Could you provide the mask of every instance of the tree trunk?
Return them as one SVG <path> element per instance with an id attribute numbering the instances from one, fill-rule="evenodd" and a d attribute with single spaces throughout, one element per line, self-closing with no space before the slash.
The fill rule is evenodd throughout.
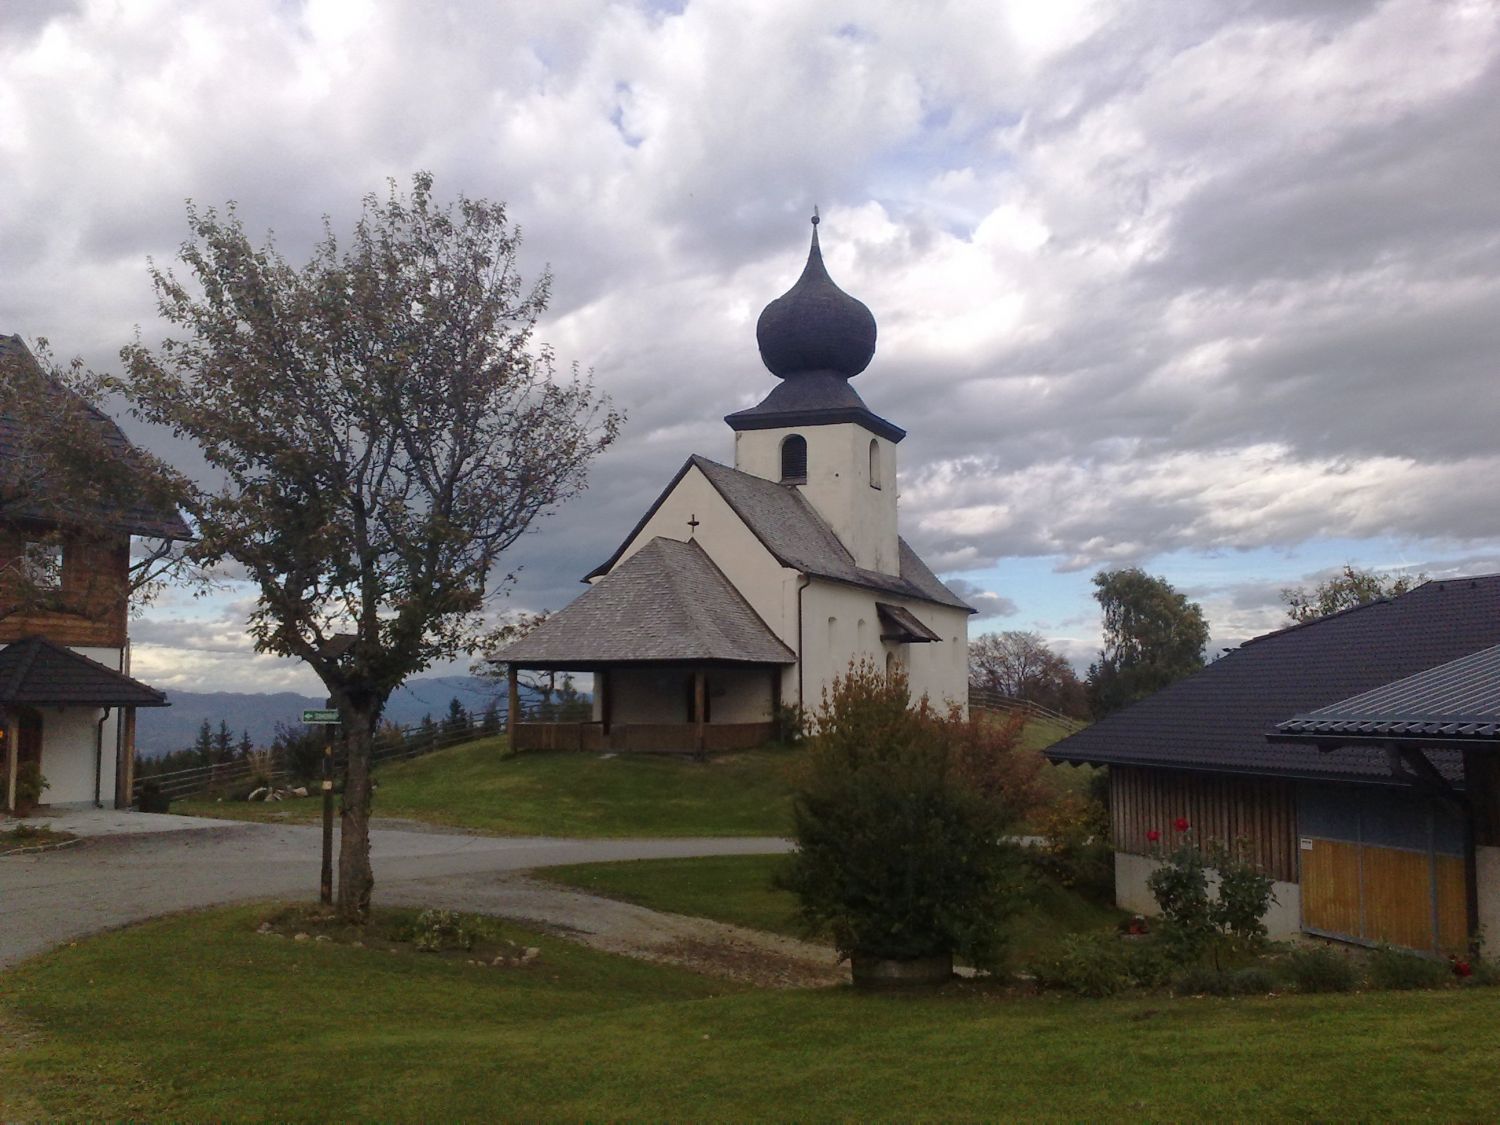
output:
<path id="1" fill-rule="evenodd" d="M 371 772 L 374 726 L 379 713 L 379 704 L 373 702 L 362 707 L 344 701 L 341 706 L 346 745 L 347 759 L 341 815 L 336 912 L 340 921 L 353 924 L 363 924 L 368 918 L 374 881 L 370 858 L 369 822 L 372 802 Z"/>

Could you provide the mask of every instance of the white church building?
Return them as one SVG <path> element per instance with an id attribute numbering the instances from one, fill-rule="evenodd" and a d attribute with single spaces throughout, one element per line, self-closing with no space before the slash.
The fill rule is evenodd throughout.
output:
<path id="1" fill-rule="evenodd" d="M 974 612 L 935 576 L 898 533 L 897 452 L 906 431 L 872 412 L 849 383 L 874 357 L 877 324 L 867 307 L 835 286 L 822 262 L 815 219 L 809 259 L 794 287 L 764 308 L 756 329 L 761 358 L 779 382 L 761 403 L 725 418 L 734 434 L 734 467 L 691 455 L 608 560 L 587 576 L 588 591 L 490 659 L 509 666 L 512 715 L 518 715 L 517 671 L 587 671 L 595 680 L 591 723 L 514 723 L 511 734 L 516 748 L 709 751 L 749 747 L 770 739 L 780 707 L 798 705 L 815 714 L 826 686 L 858 660 L 906 671 L 912 692 L 940 706 L 967 701 L 967 618 Z"/>

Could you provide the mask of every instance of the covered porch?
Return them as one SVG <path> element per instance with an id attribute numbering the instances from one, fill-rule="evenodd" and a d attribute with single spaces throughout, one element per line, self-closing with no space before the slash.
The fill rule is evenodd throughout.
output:
<path id="1" fill-rule="evenodd" d="M 784 671 L 796 663 L 794 653 L 770 630 L 697 543 L 656 538 L 601 578 L 573 603 L 488 659 L 507 667 L 512 748 L 699 753 L 748 748 L 769 740 L 774 733 Z M 523 671 L 585 672 L 594 676 L 593 709 L 588 722 L 526 722 L 518 679 Z"/>
<path id="2" fill-rule="evenodd" d="M 591 717 L 584 721 L 528 721 L 521 700 L 519 674 L 524 670 L 561 671 L 565 669 L 509 666 L 508 677 L 511 746 L 515 749 L 625 752 L 707 753 L 753 748 L 774 737 L 782 671 L 780 665 L 661 663 L 566 668 L 573 672 L 591 672 L 594 682 Z"/>
<path id="3" fill-rule="evenodd" d="M 0 805 L 13 812 L 38 804 L 61 807 L 128 808 L 133 778 L 135 708 L 167 705 L 164 694 L 70 649 L 41 638 L 31 638 L 0 649 Z M 45 779 L 46 789 L 34 793 L 37 777 Z"/>

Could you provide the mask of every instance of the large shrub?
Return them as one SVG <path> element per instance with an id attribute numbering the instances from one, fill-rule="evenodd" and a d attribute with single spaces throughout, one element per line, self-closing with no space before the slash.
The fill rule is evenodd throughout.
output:
<path id="1" fill-rule="evenodd" d="M 1006 838 L 1031 794 L 1023 781 L 1028 771 L 1016 762 L 1019 727 L 933 714 L 924 702 L 911 706 L 906 679 L 899 671 L 888 676 L 867 662 L 854 666 L 827 691 L 794 807 L 797 848 L 777 881 L 799 897 L 801 915 L 811 928 L 830 932 L 840 953 L 905 960 L 953 952 L 977 965 L 992 965 L 1003 951 L 1003 928 L 1018 899 L 1021 882 L 1017 850 Z"/>
<path id="2" fill-rule="evenodd" d="M 1223 953 L 1259 949 L 1268 933 L 1263 919 L 1275 898 L 1272 878 L 1249 861 L 1242 846 L 1227 847 L 1215 841 L 1201 847 L 1189 834 L 1191 827 L 1185 819 L 1179 819 L 1174 827 L 1182 836 L 1177 848 L 1162 857 L 1162 864 L 1146 880 L 1166 923 L 1166 936 L 1184 963 L 1194 961 L 1210 950 L 1216 968 L 1222 968 Z M 1210 870 L 1217 876 L 1217 893 L 1210 894 Z"/>

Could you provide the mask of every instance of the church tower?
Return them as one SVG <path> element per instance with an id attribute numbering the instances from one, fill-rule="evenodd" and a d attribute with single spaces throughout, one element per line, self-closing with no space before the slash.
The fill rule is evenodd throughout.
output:
<path id="1" fill-rule="evenodd" d="M 897 531 L 896 448 L 906 432 L 870 411 L 848 381 L 867 367 L 875 352 L 876 322 L 866 305 L 840 290 L 827 273 L 820 250 L 815 213 L 810 251 L 804 271 L 791 289 L 764 308 L 757 325 L 757 339 L 763 363 L 781 382 L 756 406 L 728 415 L 725 420 L 735 432 L 735 468 L 798 490 L 832 528 L 860 568 L 890 575 L 900 574 Z"/>

